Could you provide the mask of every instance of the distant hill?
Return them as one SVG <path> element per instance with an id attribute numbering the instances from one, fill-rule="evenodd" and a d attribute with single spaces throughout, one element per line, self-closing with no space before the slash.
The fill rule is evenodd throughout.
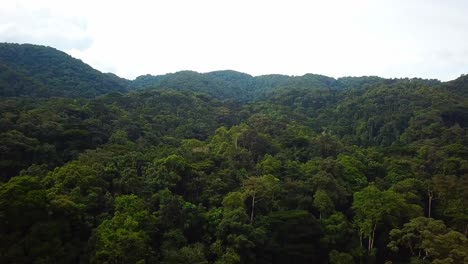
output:
<path id="1" fill-rule="evenodd" d="M 416 78 L 410 79 L 406 78 L 402 79 L 387 79 L 375 76 L 349 77 L 344 77 L 336 79 L 331 77 L 315 74 L 306 74 L 302 76 L 292 76 L 277 74 L 264 75 L 255 77 L 244 73 L 229 70 L 200 73 L 192 71 L 183 71 L 162 75 L 143 75 L 136 78 L 131 84 L 132 89 L 152 88 L 159 89 L 173 89 L 183 91 L 188 91 L 205 93 L 221 99 L 235 99 L 243 101 L 250 101 L 264 97 L 279 90 L 296 89 L 329 89 L 333 90 L 346 89 L 359 89 L 372 86 L 381 85 L 387 85 L 402 81 L 407 81 L 409 80 L 421 82 L 428 86 L 440 85 L 440 81 L 436 80 L 425 80 Z"/>
<path id="2" fill-rule="evenodd" d="M 468 97 L 468 75 L 463 75 L 458 78 L 454 80 L 444 83 L 444 87 L 448 90 L 458 95 L 466 97 L 467 95 Z"/>
<path id="3" fill-rule="evenodd" d="M 264 98 L 278 91 L 292 89 L 314 89 L 321 90 L 362 89 L 366 87 L 376 87 L 380 85 L 388 85 L 403 81 L 417 81 L 431 87 L 440 85 L 456 94 L 466 96 L 468 84 L 466 75 L 450 82 L 442 83 L 438 80 L 408 79 L 388 79 L 372 76 L 334 78 L 316 74 L 306 74 L 302 76 L 292 76 L 277 74 L 254 76 L 248 74 L 230 70 L 216 71 L 205 73 L 200 73 L 193 71 L 182 71 L 161 75 L 142 75 L 132 81 L 124 79 L 109 73 L 103 73 L 59 50 L 49 47 L 27 44 L 20 44 L 0 43 L 0 96 L 5 97 L 27 96 L 42 97 L 85 97 L 89 98 L 113 92 L 125 92 L 136 89 L 169 89 L 207 94 L 222 100 L 231 99 L 242 101 L 251 101 Z"/>
<path id="4" fill-rule="evenodd" d="M 258 76 L 255 77 L 247 74 L 230 70 L 224 70 L 205 73 L 200 73 L 192 71 L 183 71 L 159 76 L 145 75 L 137 77 L 132 83 L 132 88 L 137 89 L 152 87 L 153 88 L 169 88 L 184 91 L 190 91 L 206 93 L 218 98 L 232 98 L 244 101 L 255 99 L 279 88 L 295 87 L 296 88 L 341 88 L 342 86 L 336 79 L 321 75 L 311 74 L 307 74 L 303 76 L 290 76 L 277 74 Z"/>
<path id="5" fill-rule="evenodd" d="M 59 50 L 49 47 L 27 44 L 20 44 L 0 43 L 0 96 L 26 96 L 49 97 L 55 96 L 62 97 L 92 97 L 111 92 L 122 92 L 126 91 L 129 84 L 128 80 L 123 79 L 111 74 L 105 74 Z"/>

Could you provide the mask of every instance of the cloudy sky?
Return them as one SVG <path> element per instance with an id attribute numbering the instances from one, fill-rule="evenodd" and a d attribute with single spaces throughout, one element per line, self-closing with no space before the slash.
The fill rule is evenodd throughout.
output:
<path id="1" fill-rule="evenodd" d="M 468 72 L 468 0 L 311 0 L 306 1 L 286 0 L 282 1 L 268 0 L 211 0 L 121 1 L 9 0 L 0 2 L 0 42 L 32 43 L 51 46 L 60 49 L 102 71 L 111 72 L 130 79 L 143 74 L 161 74 L 183 70 L 207 71 L 231 69 L 255 75 L 278 73 L 293 75 L 316 73 L 335 77 L 348 76 L 376 75 L 384 77 L 420 77 L 450 80 Z"/>

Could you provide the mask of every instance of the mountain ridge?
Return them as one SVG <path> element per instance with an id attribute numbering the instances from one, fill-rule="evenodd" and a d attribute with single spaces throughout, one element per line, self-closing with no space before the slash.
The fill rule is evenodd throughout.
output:
<path id="1" fill-rule="evenodd" d="M 0 96 L 7 97 L 24 96 L 47 97 L 81 97 L 90 98 L 113 92 L 125 93 L 133 90 L 146 89 L 171 89 L 205 93 L 220 99 L 232 99 L 242 101 L 252 101 L 266 96 L 270 93 L 282 89 L 351 89 L 367 86 L 384 85 L 406 80 L 423 82 L 428 86 L 438 86 L 461 95 L 466 95 L 468 84 L 467 77 L 463 75 L 452 81 L 444 82 L 434 79 L 410 78 L 395 78 L 389 79 L 376 76 L 343 77 L 335 78 L 319 74 L 308 73 L 300 76 L 277 74 L 269 74 L 256 76 L 233 70 L 222 70 L 203 73 L 187 70 L 159 75 L 153 75 L 149 74 L 141 75 L 132 80 L 122 78 L 112 73 L 103 73 L 80 60 L 52 47 L 29 44 L 0 43 Z"/>

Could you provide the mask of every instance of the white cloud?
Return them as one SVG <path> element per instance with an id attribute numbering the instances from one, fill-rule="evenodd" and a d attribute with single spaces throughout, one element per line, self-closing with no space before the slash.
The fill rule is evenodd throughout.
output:
<path id="1" fill-rule="evenodd" d="M 23 0 L 0 4 L 0 40 L 51 45 L 64 50 L 103 71 L 110 71 L 130 79 L 142 74 L 160 74 L 187 69 L 203 72 L 222 69 L 232 69 L 254 74 L 280 73 L 298 75 L 310 72 L 333 76 L 379 75 L 385 77 L 421 77 L 448 80 L 468 72 L 468 52 L 465 44 L 468 39 L 468 5 L 454 0 L 443 1 L 401 0 L 393 1 L 373 0 L 284 1 L 242 0 L 233 1 L 217 0 L 127 1 L 43 1 Z"/>
<path id="2" fill-rule="evenodd" d="M 92 39 L 87 33 L 87 28 L 86 21 L 82 18 L 48 8 L 47 6 L 33 5 L 29 5 L 19 2 L 14 5 L 14 1 L 0 4 L 0 40 L 6 42 L 32 43 L 52 46 L 56 48 L 64 50 L 72 48 L 83 50 L 89 48 L 92 44 Z"/>

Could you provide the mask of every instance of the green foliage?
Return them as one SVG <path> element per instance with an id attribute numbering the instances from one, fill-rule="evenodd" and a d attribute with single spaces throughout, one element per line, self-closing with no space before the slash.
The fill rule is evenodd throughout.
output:
<path id="1" fill-rule="evenodd" d="M 334 205 L 331 199 L 327 194 L 326 192 L 322 190 L 318 190 L 314 195 L 313 205 L 320 213 L 320 219 L 322 219 L 322 215 L 325 215 L 333 211 L 334 207 Z"/>
<path id="2" fill-rule="evenodd" d="M 275 212 L 263 218 L 259 225 L 268 230 L 267 239 L 258 257 L 260 261 L 271 263 L 309 263 L 317 261 L 324 257 L 320 251 L 320 246 L 317 239 L 321 236 L 320 228 L 318 223 L 313 215 L 306 211 L 298 210 L 291 210 L 287 211 L 281 211 Z"/>
<path id="3" fill-rule="evenodd" d="M 468 240 L 465 235 L 455 231 L 446 228 L 443 221 L 430 218 L 420 217 L 412 219 L 409 223 L 404 224 L 403 229 L 394 229 L 389 233 L 392 240 L 387 246 L 396 252 L 401 247 L 409 249 L 412 255 L 421 259 L 431 259 L 433 263 L 464 263 L 468 261 Z"/>
<path id="4" fill-rule="evenodd" d="M 200 73 L 186 71 L 162 76 L 142 76 L 131 82 L 109 75 L 104 75 L 56 50 L 30 45 L 0 44 L 0 191 L 0 263 L 355 263 L 463 263 L 467 262 L 468 198 L 467 180 L 468 166 L 467 108 L 465 76 L 448 83 L 418 79 L 385 79 L 377 77 L 348 77 L 336 79 L 312 74 L 302 76 L 268 75 L 255 77 L 232 71 Z M 128 85 L 138 89 L 126 94 Z"/>
<path id="5" fill-rule="evenodd" d="M 372 184 L 361 191 L 354 194 L 353 204 L 352 208 L 355 212 L 354 220 L 361 234 L 362 235 L 368 238 L 368 250 L 370 253 L 374 249 L 374 245 L 377 227 L 387 219 L 394 223 L 398 223 L 398 219 L 403 216 L 410 214 L 411 215 L 417 215 L 421 213 L 416 208 L 409 206 L 401 195 L 390 190 L 385 191 L 381 191 Z"/>
<path id="6" fill-rule="evenodd" d="M 332 250 L 329 255 L 330 263 L 331 264 L 343 264 L 354 263 L 354 259 L 353 259 L 352 255 L 346 253 L 340 252 L 339 252 L 336 250 Z"/>
<path id="7" fill-rule="evenodd" d="M 39 179 L 31 176 L 19 176 L 11 179 L 6 183 L 0 186 L 0 263 L 29 263 L 34 262 L 38 263 L 73 262 L 86 257 L 80 256 L 81 250 L 86 244 L 87 234 L 79 233 L 87 230 L 81 226 L 75 217 L 76 213 L 76 204 L 65 199 L 51 201 L 47 198 L 47 194 Z"/>
<path id="8" fill-rule="evenodd" d="M 126 91 L 128 85 L 128 81 L 111 74 L 104 74 L 92 68 L 88 65 L 79 60 L 73 58 L 65 53 L 50 47 L 39 46 L 27 44 L 18 45 L 20 44 L 0 43 L 0 69 L 2 73 L 0 76 L 0 96 L 27 96 L 50 97 L 55 96 L 78 97 L 93 97 L 111 92 L 122 92 Z"/>
<path id="9" fill-rule="evenodd" d="M 344 155 L 340 154 L 337 159 L 338 165 L 341 170 L 341 178 L 345 183 L 345 185 L 349 191 L 354 192 L 361 189 L 367 185 L 367 180 L 364 174 L 364 165 L 357 159 L 353 157 L 348 155 Z"/>
<path id="10" fill-rule="evenodd" d="M 280 89 L 291 88 L 327 88 L 331 86 L 335 88 L 339 88 L 347 86 L 332 78 L 320 75 L 308 74 L 301 76 L 271 75 L 267 75 L 254 77 L 243 73 L 232 71 L 217 71 L 202 74 L 192 71 L 182 71 L 159 76 L 145 75 L 137 77 L 131 84 L 134 89 L 149 88 L 147 87 L 159 89 L 170 88 L 181 91 L 188 91 L 205 93 L 217 98 L 230 98 L 242 101 L 249 101 L 256 98 L 264 96 L 270 92 Z"/>
<path id="11" fill-rule="evenodd" d="M 114 215 L 111 219 L 103 221 L 96 229 L 93 240 L 95 241 L 94 250 L 91 262 L 96 263 L 136 263 L 140 261 L 148 261 L 153 253 L 149 245 L 150 235 L 154 230 L 155 219 L 144 207 L 143 201 L 134 195 L 116 197 L 115 201 L 116 209 Z"/>
<path id="12" fill-rule="evenodd" d="M 278 179 L 272 175 L 266 175 L 259 177 L 250 177 L 244 181 L 244 191 L 246 196 L 250 197 L 251 202 L 250 203 L 250 222 L 253 223 L 255 214 L 258 213 L 258 203 L 261 202 L 264 204 L 264 207 L 272 207 L 271 203 L 274 199 L 275 195 L 280 191 L 279 179 Z M 270 205 L 265 205 L 266 203 L 270 203 Z M 255 208 L 257 205 L 257 211 Z"/>
<path id="13" fill-rule="evenodd" d="M 323 243 L 330 248 L 340 248 L 347 244 L 352 237 L 353 230 L 351 225 L 345 215 L 341 212 L 337 212 L 324 219 L 321 220 L 324 235 L 322 239 Z"/>

